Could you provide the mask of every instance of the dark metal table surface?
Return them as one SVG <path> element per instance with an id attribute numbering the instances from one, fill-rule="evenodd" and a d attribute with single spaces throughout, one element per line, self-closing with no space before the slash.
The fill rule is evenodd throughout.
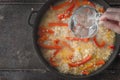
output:
<path id="1" fill-rule="evenodd" d="M 42 63 L 37 55 L 35 50 L 34 50 L 32 38 L 32 28 L 27 24 L 27 20 L 31 10 L 39 10 L 41 6 L 45 3 L 46 0 L 0 0 L 0 80 L 72 80 L 70 79 L 64 79 L 49 71 Z M 117 55 L 116 59 L 111 66 L 100 74 L 90 78 L 86 79 L 81 79 L 84 80 L 120 80 L 120 57 L 118 56 Z M 120 6 L 120 1 L 118 0 L 117 5 L 115 4 L 115 0 L 112 3 L 110 0 L 106 0 L 109 1 L 107 2 L 114 6 Z"/>

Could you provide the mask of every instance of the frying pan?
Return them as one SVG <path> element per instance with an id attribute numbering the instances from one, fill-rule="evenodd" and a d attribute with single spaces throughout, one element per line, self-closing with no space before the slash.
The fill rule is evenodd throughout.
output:
<path id="1" fill-rule="evenodd" d="M 38 38 L 39 38 L 37 34 L 39 25 L 41 20 L 42 20 L 42 18 L 47 11 L 50 7 L 50 6 L 55 4 L 57 2 L 62 0 L 48 0 L 40 9 L 39 11 L 33 11 L 31 12 L 29 17 L 28 19 L 28 23 L 31 27 L 32 25 L 33 31 L 33 38 L 34 46 L 41 61 L 46 65 L 49 70 L 57 74 L 62 77 L 66 78 L 70 77 L 68 78 L 85 78 L 93 76 L 99 73 L 108 67 L 112 62 L 115 58 L 120 48 L 120 35 L 116 34 L 115 40 L 114 44 L 115 48 L 112 53 L 108 60 L 107 60 L 106 64 L 102 66 L 102 67 L 88 75 L 81 75 L 83 76 L 79 75 L 73 75 L 60 73 L 58 70 L 53 67 L 46 61 L 41 52 L 40 49 L 39 45 L 37 43 Z M 101 5 L 106 9 L 109 7 L 111 7 L 105 2 L 103 1 L 105 0 L 91 0 Z M 33 24 L 31 23 L 31 19 L 34 13 L 35 15 L 36 13 L 36 18 Z"/>

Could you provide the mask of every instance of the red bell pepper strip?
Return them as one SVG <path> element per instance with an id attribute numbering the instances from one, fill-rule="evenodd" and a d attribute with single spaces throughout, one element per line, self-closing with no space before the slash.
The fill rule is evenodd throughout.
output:
<path id="1" fill-rule="evenodd" d="M 48 39 L 48 37 L 44 34 L 42 34 L 38 40 L 38 43 L 40 47 L 47 49 L 61 49 L 61 46 L 55 45 L 47 45 L 43 43 L 44 41 Z M 44 30 L 45 29 L 41 29 L 46 32 L 46 29 Z M 47 31 L 48 33 L 48 30 Z"/>
<path id="2" fill-rule="evenodd" d="M 60 14 L 57 16 L 59 20 L 63 19 L 65 16 L 65 14 Z"/>
<path id="3" fill-rule="evenodd" d="M 38 43 L 41 43 L 48 39 L 49 38 L 45 35 L 41 35 L 38 40 Z"/>
<path id="4" fill-rule="evenodd" d="M 105 42 L 103 41 L 100 43 L 98 43 L 96 37 L 93 38 L 95 44 L 96 44 L 97 47 L 101 48 L 105 46 Z"/>
<path id="5" fill-rule="evenodd" d="M 104 60 L 101 60 L 97 61 L 95 65 L 97 65 L 97 66 L 105 64 L 105 61 Z"/>
<path id="6" fill-rule="evenodd" d="M 89 38 L 83 38 L 82 40 L 83 42 L 87 42 L 91 39 Z"/>
<path id="7" fill-rule="evenodd" d="M 81 6 L 81 4 L 79 0 L 76 0 L 76 6 L 79 7 Z"/>
<path id="8" fill-rule="evenodd" d="M 69 24 L 65 23 L 54 22 L 47 24 L 51 27 L 59 26 L 62 27 L 68 27 L 68 25 Z"/>
<path id="9" fill-rule="evenodd" d="M 61 49 L 57 49 L 54 53 L 53 56 L 54 57 L 58 54 Z"/>
<path id="10" fill-rule="evenodd" d="M 74 51 L 74 50 L 67 42 L 63 41 L 62 40 L 62 44 L 67 47 L 71 50 Z"/>
<path id="11" fill-rule="evenodd" d="M 38 39 L 38 43 L 40 47 L 47 49 L 61 49 L 61 46 L 55 45 L 47 45 L 43 43 L 44 41 L 48 39 L 48 37 L 44 35 L 45 36 L 43 36 Z"/>
<path id="12" fill-rule="evenodd" d="M 53 59 L 53 57 L 51 57 L 50 60 L 50 64 L 55 67 L 59 66 L 58 65 Z"/>
<path id="13" fill-rule="evenodd" d="M 70 4 L 70 1 L 65 2 L 63 3 L 52 7 L 53 10 L 57 10 L 61 9 L 66 6 Z"/>
<path id="14" fill-rule="evenodd" d="M 82 5 L 89 5 L 93 7 L 95 7 L 97 6 L 93 3 L 89 1 L 86 1 L 86 0 L 82 2 Z"/>
<path id="15" fill-rule="evenodd" d="M 90 74 L 90 72 L 85 70 L 86 71 L 82 71 L 83 76 L 84 75 L 86 75 Z"/>
<path id="16" fill-rule="evenodd" d="M 105 11 L 105 9 L 103 8 L 99 8 L 98 11 L 102 13 L 106 12 Z"/>
<path id="17" fill-rule="evenodd" d="M 53 30 L 45 28 L 39 28 L 40 32 L 43 33 L 48 33 L 53 34 L 55 32 Z"/>
<path id="18" fill-rule="evenodd" d="M 54 40 L 54 44 L 57 45 L 59 45 L 57 44 L 61 41 L 59 39 L 55 39 L 57 40 Z"/>
<path id="19" fill-rule="evenodd" d="M 57 16 L 59 20 L 63 19 L 68 18 L 72 15 L 72 12 L 75 6 L 75 3 L 73 3 L 73 0 L 71 5 L 64 13 L 60 14 Z"/>
<path id="20" fill-rule="evenodd" d="M 86 63 L 92 59 L 92 55 L 88 55 L 86 58 L 80 61 L 74 62 L 69 63 L 69 66 L 72 67 L 77 67 L 81 65 Z"/>
<path id="21" fill-rule="evenodd" d="M 116 47 L 113 45 L 108 46 L 109 49 L 114 49 Z"/>
<path id="22" fill-rule="evenodd" d="M 65 19 L 70 17 L 72 14 L 71 12 L 67 12 L 60 14 L 57 16 L 59 20 Z"/>
<path id="23" fill-rule="evenodd" d="M 70 12 L 73 11 L 74 7 L 75 7 L 75 3 L 73 3 L 66 11 L 66 12 Z"/>
<path id="24" fill-rule="evenodd" d="M 59 53 L 60 49 L 58 49 L 54 52 L 53 57 L 50 58 L 50 62 L 52 66 L 57 67 L 59 65 L 53 60 L 58 53 Z"/>
<path id="25" fill-rule="evenodd" d="M 66 37 L 67 40 L 76 41 L 81 41 L 82 39 L 81 38 L 73 37 Z"/>
<path id="26" fill-rule="evenodd" d="M 44 28 L 39 28 L 38 35 L 41 36 L 45 35 L 46 33 L 53 34 L 54 34 L 54 31 L 50 29 Z"/>
<path id="27" fill-rule="evenodd" d="M 41 37 L 46 35 L 46 34 L 39 31 L 38 32 L 38 36 L 40 36 Z"/>

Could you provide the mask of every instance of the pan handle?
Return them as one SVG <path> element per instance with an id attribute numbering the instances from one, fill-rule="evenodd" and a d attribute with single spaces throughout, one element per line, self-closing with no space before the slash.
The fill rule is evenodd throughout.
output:
<path id="1" fill-rule="evenodd" d="M 28 20 L 28 24 L 32 27 L 34 26 L 34 23 L 31 23 L 31 19 L 33 15 L 33 14 L 37 14 L 39 12 L 37 11 L 32 11 L 29 16 Z"/>

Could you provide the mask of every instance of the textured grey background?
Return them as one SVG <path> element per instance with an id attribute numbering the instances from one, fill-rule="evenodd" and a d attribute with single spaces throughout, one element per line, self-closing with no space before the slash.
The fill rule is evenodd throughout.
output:
<path id="1" fill-rule="evenodd" d="M 38 10 L 39 10 L 41 6 L 45 3 L 46 0 L 6 0 L 0 0 L 0 22 L 0 80 L 70 80 L 68 79 L 64 79 L 58 76 L 52 72 L 49 72 L 48 70 L 42 63 L 37 55 L 33 45 L 32 33 L 32 29 L 27 23 L 28 18 L 31 11 L 31 9 Z M 88 79 L 81 79 L 84 80 L 97 80 L 95 79 L 102 80 L 120 80 L 119 77 L 120 79 L 120 57 L 118 56 L 114 62 L 108 69 L 104 71 L 100 74 L 94 77 L 92 77 Z M 116 0 L 118 1 L 120 0 Z M 78 80 L 80 80 L 79 78 Z"/>

